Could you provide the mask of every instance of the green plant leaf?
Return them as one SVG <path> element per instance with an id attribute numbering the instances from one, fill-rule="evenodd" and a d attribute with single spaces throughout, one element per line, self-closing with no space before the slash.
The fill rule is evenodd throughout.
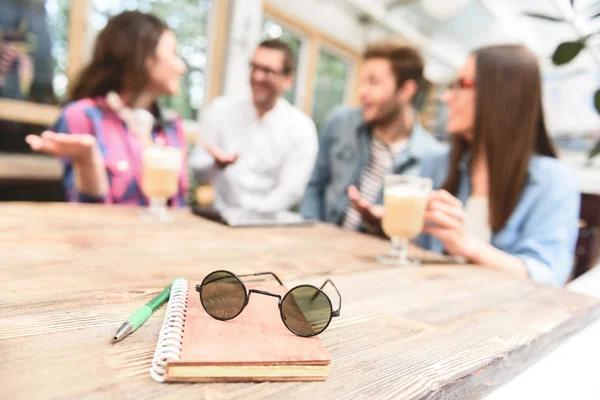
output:
<path id="1" fill-rule="evenodd" d="M 574 59 L 581 51 L 585 47 L 584 41 L 576 41 L 574 42 L 565 42 L 560 44 L 555 51 L 552 57 L 552 60 L 555 65 L 563 65 L 568 63 Z"/>
<path id="2" fill-rule="evenodd" d="M 565 19 L 561 17 L 557 17 L 551 16 L 546 15 L 533 12 L 523 12 L 522 14 L 529 17 L 546 20 L 546 21 L 557 22 L 565 22 Z"/>
<path id="3" fill-rule="evenodd" d="M 598 89 L 595 94 L 594 99 L 595 107 L 599 114 L 600 112 L 600 89 Z"/>

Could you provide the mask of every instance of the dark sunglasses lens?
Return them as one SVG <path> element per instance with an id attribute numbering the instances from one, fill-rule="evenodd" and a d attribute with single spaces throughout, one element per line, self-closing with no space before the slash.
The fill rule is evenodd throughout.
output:
<path id="1" fill-rule="evenodd" d="M 244 286 L 237 277 L 228 272 L 222 271 L 210 273 L 203 281 L 200 295 L 202 304 L 207 313 L 216 319 L 225 320 L 233 318 L 240 313 L 244 306 L 246 297 L 246 292 Z"/>
<path id="2" fill-rule="evenodd" d="M 332 312 L 331 304 L 327 296 L 321 291 L 315 288 L 308 286 L 301 286 L 293 289 L 286 295 L 282 303 L 282 311 L 285 325 L 292 331 L 297 334 L 304 336 L 310 336 L 317 335 L 324 331 L 330 321 Z"/>

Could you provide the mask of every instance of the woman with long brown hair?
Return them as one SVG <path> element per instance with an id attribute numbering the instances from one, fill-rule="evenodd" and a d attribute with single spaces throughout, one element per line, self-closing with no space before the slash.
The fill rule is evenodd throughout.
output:
<path id="1" fill-rule="evenodd" d="M 176 40 L 172 31 L 155 16 L 134 11 L 128 11 L 113 17 L 99 34 L 96 41 L 91 62 L 71 86 L 66 105 L 52 131 L 46 131 L 41 136 L 29 135 L 26 139 L 33 150 L 48 153 L 64 159 L 64 175 L 63 180 L 69 200 L 73 201 L 147 205 L 148 200 L 141 190 L 142 156 L 144 146 L 153 142 L 181 149 L 182 168 L 179 175 L 178 192 L 171 200 L 171 205 L 183 205 L 187 186 L 184 134 L 181 119 L 158 108 L 157 97 L 176 95 L 180 88 L 180 79 L 187 69 L 176 53 Z"/>
<path id="2" fill-rule="evenodd" d="M 435 188 L 439 189 L 432 194 L 428 204 L 424 234 L 417 238 L 417 243 L 427 249 L 463 257 L 479 265 L 520 275 L 545 284 L 562 285 L 568 280 L 573 264 L 574 251 L 578 233 L 580 194 L 573 172 L 557 156 L 545 127 L 542 105 L 541 77 L 536 57 L 523 46 L 490 46 L 475 51 L 444 98 L 449 107 L 447 130 L 452 136 L 451 151 L 433 156 L 423 164 L 422 175 L 433 179 Z"/>

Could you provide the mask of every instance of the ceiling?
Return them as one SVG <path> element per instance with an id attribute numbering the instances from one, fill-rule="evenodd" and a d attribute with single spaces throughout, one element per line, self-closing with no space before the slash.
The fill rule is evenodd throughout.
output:
<path id="1" fill-rule="evenodd" d="M 353 4 L 356 12 L 367 11 L 372 23 L 381 25 L 399 34 L 411 29 L 408 39 L 414 41 L 424 49 L 428 63 L 428 74 L 431 80 L 446 80 L 465 59 L 472 50 L 485 45 L 505 43 L 522 43 L 528 46 L 539 58 L 545 73 L 556 71 L 556 67 L 551 64 L 550 58 L 557 45 L 564 41 L 575 40 L 579 37 L 577 32 L 600 31 L 600 17 L 593 21 L 585 17 L 579 17 L 575 21 L 577 28 L 570 22 L 555 22 L 524 16 L 523 12 L 534 12 L 560 18 L 574 16 L 569 0 L 468 0 L 466 6 L 455 16 L 446 20 L 436 20 L 428 14 L 420 0 L 338 0 L 348 5 Z M 590 50 L 586 50 L 572 63 L 562 69 L 600 69 L 600 47 L 595 58 Z M 574 0 L 575 9 L 579 12 L 597 3 L 600 12 L 599 0 Z M 444 0 L 449 2 L 458 0 Z"/>

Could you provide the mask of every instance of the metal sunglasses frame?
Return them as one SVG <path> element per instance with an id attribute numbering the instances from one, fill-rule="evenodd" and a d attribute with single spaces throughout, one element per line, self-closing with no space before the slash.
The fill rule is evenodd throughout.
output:
<path id="1" fill-rule="evenodd" d="M 332 318 L 340 316 L 342 298 L 340 292 L 332 281 L 328 278 L 319 288 L 315 286 L 306 284 L 299 285 L 287 291 L 284 296 L 278 294 L 256 289 L 248 289 L 241 278 L 246 277 L 270 275 L 275 278 L 280 285 L 284 286 L 282 282 L 276 274 L 272 272 L 263 272 L 251 274 L 237 275 L 229 270 L 218 270 L 210 273 L 203 279 L 202 283 L 195 286 L 195 290 L 199 293 L 201 305 L 210 317 L 222 321 L 226 321 L 236 318 L 246 307 L 249 301 L 251 294 L 254 293 L 268 296 L 278 298 L 278 306 L 282 320 L 287 329 L 298 336 L 305 337 L 310 337 L 315 336 L 325 331 L 331 322 Z M 295 290 L 303 287 L 309 287 L 317 291 L 313 297 L 316 297 L 318 293 L 322 293 L 328 301 L 331 311 L 328 322 L 322 330 L 316 333 L 307 335 L 296 332 L 286 324 L 286 318 L 284 314 L 282 305 L 288 296 Z M 229 318 L 220 318 L 213 316 L 206 308 L 202 296 L 202 289 L 205 284 L 214 282 L 214 280 L 206 282 L 207 278 L 216 273 L 226 273 L 237 280 L 243 287 L 245 294 L 245 300 L 243 305 L 239 311 L 233 316 Z M 339 297 L 339 304 L 337 310 L 333 310 L 333 306 L 331 300 L 327 294 L 322 290 L 328 283 L 332 285 Z"/>

